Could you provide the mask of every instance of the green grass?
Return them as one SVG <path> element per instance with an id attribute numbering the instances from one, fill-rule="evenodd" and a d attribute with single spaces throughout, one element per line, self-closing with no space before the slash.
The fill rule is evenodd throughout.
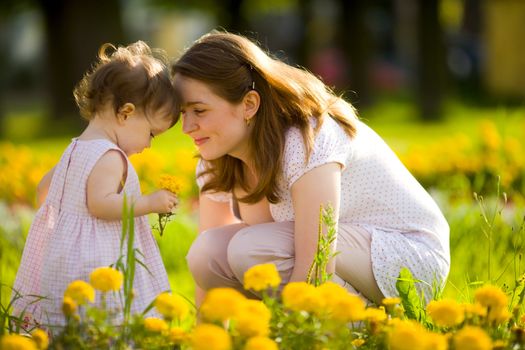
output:
<path id="1" fill-rule="evenodd" d="M 486 232 L 486 226 L 478 205 L 474 199 L 460 202 L 450 202 L 449 196 L 454 194 L 440 192 L 437 197 L 451 228 L 452 269 L 444 295 L 462 298 L 468 296 L 469 284 L 489 280 L 489 246 L 491 279 L 498 284 L 511 285 L 524 270 L 522 259 L 524 234 L 521 226 L 525 207 L 523 200 L 514 199 L 495 217 L 491 237 Z M 518 135 L 525 130 L 525 108 L 513 108 L 497 107 L 493 108 L 466 106 L 454 101 L 447 103 L 445 110 L 446 118 L 438 123 L 427 123 L 416 120 L 414 106 L 403 100 L 388 100 L 361 112 L 361 118 L 376 130 L 396 152 L 403 152 L 415 145 L 435 144 L 441 139 L 461 133 L 476 139 L 479 135 L 477 125 L 480 119 L 493 120 L 503 135 Z M 185 255 L 197 232 L 196 213 L 184 208 L 168 226 L 163 237 L 157 237 L 163 260 L 167 268 L 172 289 L 188 298 L 193 299 L 194 284 L 186 266 Z M 7 120 L 7 139 L 19 144 L 23 144 L 38 152 L 60 154 L 75 134 L 60 137 L 34 138 L 30 135 L 39 135 L 38 127 L 45 127 L 45 123 L 35 121 L 42 116 L 30 113 L 15 117 L 9 114 Z M 181 148 L 194 150 L 191 139 L 182 134 L 180 123 L 153 141 L 152 147 L 172 162 L 178 162 L 171 157 L 174 151 Z M 14 246 L 6 239 L 7 233 L 0 231 L 0 279 L 3 283 L 12 284 L 20 253 L 20 243 Z M 490 193 L 482 193 L 486 197 L 495 197 L 496 188 Z M 8 236 L 24 235 L 19 232 Z M 21 230 L 27 231 L 26 223 Z M 152 224 L 155 218 L 150 216 Z M 5 293 L 2 297 L 4 303 Z"/>

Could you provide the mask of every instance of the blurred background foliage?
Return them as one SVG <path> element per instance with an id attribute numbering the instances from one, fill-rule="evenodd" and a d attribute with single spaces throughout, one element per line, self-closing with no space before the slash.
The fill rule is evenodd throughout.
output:
<path id="1" fill-rule="evenodd" d="M 0 281 L 9 287 L 14 279 L 28 227 L 34 214 L 34 192 L 39 179 L 57 160 L 66 145 L 85 125 L 75 108 L 72 89 L 95 59 L 100 45 L 106 42 L 123 45 L 139 40 L 164 49 L 174 59 L 199 36 L 213 29 L 224 29 L 251 37 L 275 56 L 291 64 L 306 67 L 356 106 L 362 119 L 382 135 L 412 172 L 437 200 L 451 226 L 452 269 L 446 292 L 454 296 L 466 294 L 464 286 L 484 280 L 510 285 L 525 271 L 523 263 L 523 215 L 525 207 L 525 107 L 525 0 L 155 0 L 1 0 L 0 9 Z M 183 185 L 179 212 L 162 238 L 157 237 L 173 288 L 191 298 L 193 289 L 184 256 L 196 232 L 195 150 L 189 138 L 183 136 L 179 125 L 154 140 L 152 148 L 133 158 L 145 192 L 153 189 L 160 174 L 169 173 L 179 176 Z M 474 199 L 474 193 L 484 196 L 484 200 Z"/>

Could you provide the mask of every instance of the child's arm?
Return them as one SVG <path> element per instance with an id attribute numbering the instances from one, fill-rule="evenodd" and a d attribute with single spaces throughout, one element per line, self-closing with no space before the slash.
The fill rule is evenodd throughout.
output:
<path id="1" fill-rule="evenodd" d="M 88 178 L 87 187 L 87 204 L 90 214 L 98 218 L 108 220 L 117 220 L 122 218 L 122 214 L 124 195 L 122 192 L 123 181 L 125 181 L 124 175 L 127 168 L 127 163 L 120 152 L 112 150 L 104 154 L 95 165 Z M 167 213 L 171 211 L 177 202 L 177 198 L 175 194 L 166 190 L 159 190 L 149 195 L 141 196 L 137 198 L 127 198 L 129 205 L 134 204 L 134 216 L 140 216 L 152 213 Z"/>
<path id="2" fill-rule="evenodd" d="M 53 168 L 46 173 L 42 178 L 38 184 L 36 190 L 36 199 L 37 207 L 40 207 L 46 199 L 51 181 L 52 178 L 54 174 L 55 168 L 54 166 Z"/>

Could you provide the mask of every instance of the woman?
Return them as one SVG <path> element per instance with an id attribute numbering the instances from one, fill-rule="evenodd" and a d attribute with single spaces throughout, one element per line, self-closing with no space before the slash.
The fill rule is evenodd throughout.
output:
<path id="1" fill-rule="evenodd" d="M 183 132 L 193 138 L 201 157 L 197 171 L 200 190 L 200 231 L 187 256 L 189 266 L 197 285 L 197 304 L 202 300 L 203 291 L 216 287 L 231 287 L 242 291 L 243 273 L 252 266 L 268 262 L 276 264 L 284 284 L 293 281 L 304 281 L 316 251 L 319 208 L 328 204 L 332 206 L 338 222 L 337 251 L 334 280 L 371 301 L 380 303 L 383 298 L 397 295 L 395 284 L 401 267 L 408 267 L 416 278 L 425 282 L 418 285 L 430 297 L 432 284 L 444 285 L 450 264 L 448 224 L 430 195 L 422 188 L 378 135 L 358 119 L 352 106 L 337 96 L 312 74 L 272 58 L 247 38 L 229 33 L 213 32 L 200 38 L 173 64 L 172 69 L 176 89 L 182 99 Z"/>

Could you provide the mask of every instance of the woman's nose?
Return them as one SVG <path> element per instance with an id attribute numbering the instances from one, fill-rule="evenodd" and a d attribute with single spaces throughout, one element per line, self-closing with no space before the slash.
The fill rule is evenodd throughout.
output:
<path id="1" fill-rule="evenodd" d="M 182 131 L 187 134 L 191 133 L 193 131 L 197 128 L 195 121 L 196 120 L 187 114 L 183 114 L 182 117 Z"/>

